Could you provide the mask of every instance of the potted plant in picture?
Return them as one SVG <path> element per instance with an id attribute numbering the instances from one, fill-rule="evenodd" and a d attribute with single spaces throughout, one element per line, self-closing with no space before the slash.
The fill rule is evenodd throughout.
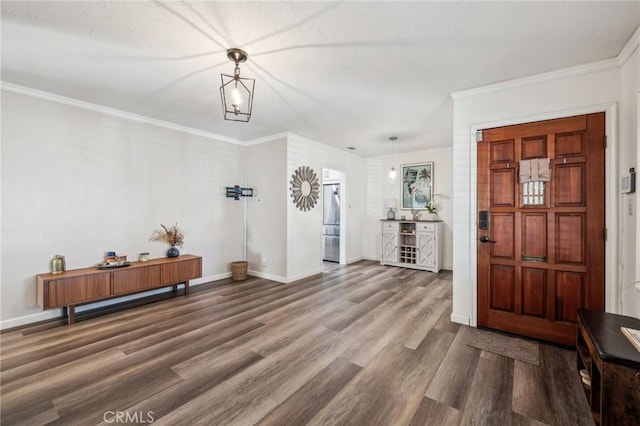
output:
<path id="1" fill-rule="evenodd" d="M 426 206 L 427 211 L 428 209 L 427 220 L 437 220 L 439 219 L 437 213 L 438 206 L 438 202 L 437 199 L 439 198 L 440 194 L 433 194 L 433 195 L 429 201 Z"/>
<path id="2" fill-rule="evenodd" d="M 169 227 L 167 227 L 161 224 L 162 229 L 155 229 L 149 239 L 149 241 L 169 243 L 170 247 L 167 252 L 167 256 L 171 258 L 180 256 L 179 248 L 183 248 L 184 234 L 178 227 L 177 223 Z"/>

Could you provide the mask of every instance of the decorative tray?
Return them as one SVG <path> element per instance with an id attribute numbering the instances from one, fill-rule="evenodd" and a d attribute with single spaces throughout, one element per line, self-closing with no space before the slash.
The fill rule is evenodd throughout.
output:
<path id="1" fill-rule="evenodd" d="M 98 264 L 97 267 L 99 269 L 110 269 L 124 267 L 128 266 L 132 263 L 128 261 L 122 261 L 122 262 L 102 263 Z"/>

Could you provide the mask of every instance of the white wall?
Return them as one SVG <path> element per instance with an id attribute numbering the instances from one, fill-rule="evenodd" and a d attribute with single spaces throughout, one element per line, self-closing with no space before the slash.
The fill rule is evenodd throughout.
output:
<path id="1" fill-rule="evenodd" d="M 369 259 L 379 260 L 381 252 L 381 230 L 380 219 L 386 218 L 386 212 L 383 207 L 385 199 L 392 198 L 397 199 L 400 207 L 401 201 L 401 165 L 408 164 L 434 161 L 434 192 L 441 194 L 440 201 L 437 213 L 444 223 L 443 268 L 448 269 L 453 269 L 453 181 L 453 149 L 449 148 L 418 151 L 367 158 L 367 200 L 364 237 L 364 256 Z M 392 166 L 399 172 L 395 182 L 388 181 L 388 173 Z M 396 216 L 398 220 L 402 214 L 411 219 L 410 210 L 398 209 Z"/>
<path id="2" fill-rule="evenodd" d="M 342 208 L 345 212 L 344 221 L 341 225 L 346 241 L 346 262 L 350 263 L 362 259 L 363 223 L 365 207 L 365 160 L 352 154 L 293 135 L 289 135 L 287 145 L 287 182 L 298 167 L 303 166 L 311 167 L 322 181 L 322 170 L 326 168 L 344 172 L 344 195 L 341 201 Z M 287 277 L 291 280 L 321 272 L 322 268 L 322 205 L 320 201 L 311 211 L 300 211 L 288 196 L 287 205 Z"/>
<path id="3" fill-rule="evenodd" d="M 255 275 L 279 281 L 286 281 L 287 273 L 287 200 L 288 191 L 287 170 L 287 145 L 286 136 L 274 140 L 252 145 L 243 149 L 244 158 L 243 163 L 244 178 L 247 186 L 255 189 L 255 196 L 247 199 L 248 231 L 248 243 L 247 256 L 250 272 Z M 243 203 L 242 199 L 236 203 Z"/>
<path id="4" fill-rule="evenodd" d="M 162 224 L 178 223 L 186 232 L 184 252 L 203 256 L 203 277 L 220 277 L 228 274 L 228 263 L 242 255 L 242 212 L 240 203 L 232 203 L 224 198 L 224 187 L 240 180 L 241 146 L 152 125 L 9 92 L 2 91 L 2 196 L 1 319 L 3 328 L 58 315 L 58 309 L 43 313 L 36 304 L 35 275 L 49 270 L 49 260 L 56 254 L 65 255 L 68 270 L 101 263 L 105 251 L 117 251 L 136 261 L 137 253 L 147 251 L 154 257 L 164 257 L 167 249 L 163 244 L 147 242 L 151 232 Z"/>
<path id="5" fill-rule="evenodd" d="M 476 324 L 476 145 L 472 132 L 478 128 L 485 128 L 598 111 L 608 111 L 607 131 L 609 138 L 609 147 L 607 151 L 607 198 L 606 219 L 610 237 L 607 243 L 606 282 L 606 306 L 608 311 L 615 311 L 619 309 L 617 302 L 619 282 L 618 277 L 617 253 L 621 230 L 618 226 L 620 196 L 616 185 L 618 180 L 619 156 L 631 150 L 629 144 L 636 144 L 635 140 L 621 140 L 616 133 L 616 103 L 621 100 L 620 69 L 613 60 L 591 66 L 561 71 L 503 84 L 454 94 L 454 229 L 454 287 L 452 320 L 463 323 Z M 630 251 L 629 256 L 635 256 L 635 241 L 629 245 L 629 239 L 623 239 L 621 249 Z M 628 107 L 621 103 L 619 110 Z M 635 240 L 635 235 L 629 238 Z"/>
<path id="6" fill-rule="evenodd" d="M 299 166 L 308 166 L 315 171 L 321 184 L 325 167 L 342 173 L 342 230 L 346 262 L 352 262 L 362 259 L 362 219 L 364 215 L 364 159 L 354 155 L 293 134 L 289 133 L 261 139 L 243 149 L 243 172 L 246 185 L 255 189 L 256 196 L 248 199 L 248 259 L 250 272 L 254 275 L 286 283 L 308 276 L 320 273 L 322 269 L 322 199 L 318 200 L 314 208 L 308 211 L 300 211 L 290 198 L 291 176 Z"/>
<path id="7" fill-rule="evenodd" d="M 625 63 L 621 68 L 621 89 L 619 123 L 620 148 L 619 155 L 619 178 L 626 173 L 633 167 L 637 172 L 640 161 L 640 151 L 638 147 L 638 134 L 640 130 L 638 119 L 638 104 L 640 97 L 640 51 L 636 48 L 635 52 Z M 634 282 L 640 280 L 640 262 L 637 257 L 640 252 L 640 239 L 638 235 L 640 228 L 640 218 L 638 214 L 640 206 L 640 198 L 637 193 L 623 194 L 620 198 L 620 217 L 621 247 L 626 248 L 635 248 L 635 250 L 623 249 L 620 253 L 622 297 L 622 314 L 635 316 L 640 318 L 640 295 L 635 292 Z M 636 181 L 637 191 L 640 190 Z"/>
<path id="8" fill-rule="evenodd" d="M 301 165 L 311 166 L 321 178 L 323 167 L 338 170 L 344 174 L 344 219 L 346 260 L 350 262 L 362 259 L 362 225 L 365 201 L 365 159 L 291 134 L 245 147 L 174 126 L 50 95 L 29 96 L 2 88 L 2 183 L 2 220 L 0 329 L 58 316 L 59 310 L 42 311 L 36 304 L 35 275 L 49 270 L 49 261 L 56 254 L 66 255 L 67 269 L 77 269 L 100 263 L 106 251 L 115 251 L 135 261 L 139 252 L 150 252 L 152 258 L 165 256 L 167 246 L 147 241 L 151 232 L 162 224 L 177 222 L 186 233 L 184 252 L 203 256 L 203 277 L 194 284 L 229 276 L 229 263 L 243 258 L 244 200 L 237 201 L 225 197 L 225 188 L 236 184 L 255 188 L 255 197 L 247 198 L 247 257 L 253 274 L 286 282 L 321 272 L 322 213 L 320 203 L 310 212 L 301 212 L 293 204 L 289 195 L 290 175 Z"/>

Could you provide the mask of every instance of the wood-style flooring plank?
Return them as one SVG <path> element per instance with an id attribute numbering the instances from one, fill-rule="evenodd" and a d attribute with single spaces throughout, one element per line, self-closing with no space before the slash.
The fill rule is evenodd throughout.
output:
<path id="1" fill-rule="evenodd" d="M 454 323 L 450 320 L 452 312 L 452 305 L 451 303 L 443 313 L 438 321 L 434 326 L 437 330 L 448 332 L 455 334 L 457 333 L 462 325 L 457 323 Z M 451 300 L 450 298 L 445 300 Z"/>
<path id="2" fill-rule="evenodd" d="M 381 290 L 374 293 L 369 297 L 354 305 L 336 313 L 329 319 L 321 323 L 326 327 L 339 332 L 343 330 L 357 320 L 371 311 L 394 295 L 395 293 L 385 290 Z"/>
<path id="3" fill-rule="evenodd" d="M 553 384 L 550 375 L 552 369 L 545 357 L 541 357 L 541 362 L 539 367 L 522 361 L 516 361 L 514 365 L 513 406 L 513 411 L 520 414 L 545 423 L 554 424 L 554 419 Z"/>
<path id="4" fill-rule="evenodd" d="M 3 385 L 5 385 L 24 377 L 49 370 L 51 365 L 60 366 L 66 365 L 86 356 L 91 356 L 104 350 L 108 350 L 119 344 L 138 340 L 150 334 L 150 330 L 146 329 L 142 329 L 132 332 L 127 332 L 123 330 L 122 334 L 116 336 L 104 338 L 77 348 L 74 350 L 61 350 L 58 354 L 54 351 L 47 353 L 46 355 L 42 354 L 40 358 L 36 357 L 32 357 L 23 360 L 23 363 L 15 363 L 13 367 L 2 372 L 0 375 Z"/>
<path id="5" fill-rule="evenodd" d="M 180 376 L 184 376 L 184 380 L 131 406 L 122 406 L 121 411 L 132 412 L 152 413 L 154 419 L 160 419 L 221 384 L 263 359 L 264 358 L 250 351 L 227 351 L 224 356 L 214 357 L 206 368 L 195 371 L 184 368 Z"/>
<path id="6" fill-rule="evenodd" d="M 240 425 L 253 424 L 262 418 L 333 361 L 339 357 L 343 343 L 334 331 L 318 327 L 294 344 L 287 347 L 282 351 L 260 361 L 211 390 L 203 394 L 158 420 L 158 425 L 173 425 L 179 422 L 201 422 L 205 424 L 217 424 Z"/>
<path id="7" fill-rule="evenodd" d="M 31 404 L 25 404 L 19 407 L 8 410 L 0 409 L 1 419 L 0 424 L 9 425 L 23 425 L 27 426 L 36 425 L 42 425 L 47 424 L 56 420 L 59 418 L 58 414 L 51 401 L 40 401 L 42 402 Z"/>
<path id="8" fill-rule="evenodd" d="M 593 420 L 590 414 L 590 410 L 576 370 L 576 356 L 575 352 L 548 345 L 540 345 L 540 352 L 551 384 L 550 388 L 553 418 L 551 423 L 556 424 L 589 425 L 593 425 Z"/>
<path id="9" fill-rule="evenodd" d="M 259 421 L 258 424 L 264 426 L 268 425 L 279 426 L 294 426 L 307 424 L 315 415 L 333 399 L 336 395 L 362 368 L 339 357 L 323 369 L 298 390 Z"/>
<path id="10" fill-rule="evenodd" d="M 513 359 L 483 351 L 481 351 L 481 356 L 478 362 L 475 375 L 470 385 L 469 395 L 464 408 L 461 423 L 466 424 L 494 424 L 511 425 L 516 423 L 519 418 L 514 417 L 511 398 L 513 386 L 513 369 L 514 363 Z"/>
<path id="11" fill-rule="evenodd" d="M 464 407 L 468 397 L 470 389 L 470 383 L 472 382 L 480 356 L 480 350 L 467 346 L 469 327 L 463 327 L 457 334 L 449 348 L 448 353 L 426 392 L 425 396 L 462 411 Z"/>
<path id="12" fill-rule="evenodd" d="M 365 366 L 374 357 L 395 337 L 398 332 L 404 332 L 411 315 L 418 309 L 418 305 L 425 300 L 422 296 L 424 289 L 417 287 L 409 287 L 393 296 L 341 332 L 347 340 L 354 342 L 343 356 L 358 365 Z"/>
<path id="13" fill-rule="evenodd" d="M 461 417 L 461 412 L 454 408 L 428 398 L 424 397 L 420 405 L 413 416 L 410 426 L 428 426 L 432 425 L 449 426 L 460 425 Z"/>
<path id="14" fill-rule="evenodd" d="M 451 300 L 437 299 L 430 300 L 425 298 L 428 302 L 424 308 L 419 311 L 411 322 L 411 326 L 407 327 L 409 332 L 408 336 L 404 342 L 404 346 L 412 349 L 416 349 L 440 318 L 444 311 L 451 306 Z"/>
<path id="15" fill-rule="evenodd" d="M 60 417 L 54 424 L 64 425 L 75 424 L 96 424 L 104 419 L 103 407 L 109 406 L 111 411 L 121 411 L 134 404 L 152 397 L 161 391 L 184 381 L 177 374 L 165 367 L 152 370 L 145 370 L 122 377 L 107 377 L 75 391 L 53 400 L 55 406 Z"/>
<path id="16" fill-rule="evenodd" d="M 345 424 L 357 419 L 360 424 L 408 424 L 422 401 L 422 396 L 442 359 L 446 353 L 446 349 L 454 336 L 437 331 L 430 332 L 419 348 L 414 351 L 394 343 L 388 345 L 329 403 L 308 423 L 312 425 Z"/>
<path id="17" fill-rule="evenodd" d="M 110 349 L 93 355 L 89 357 L 81 358 L 76 362 L 61 366 L 51 365 L 48 371 L 38 373 L 7 384 L 2 384 L 2 395 L 0 399 L 0 405 L 2 416 L 10 416 L 15 412 L 21 411 L 26 407 L 51 401 L 54 396 L 71 392 L 91 382 L 95 372 L 102 373 L 105 365 L 123 362 L 126 357 L 121 351 Z"/>

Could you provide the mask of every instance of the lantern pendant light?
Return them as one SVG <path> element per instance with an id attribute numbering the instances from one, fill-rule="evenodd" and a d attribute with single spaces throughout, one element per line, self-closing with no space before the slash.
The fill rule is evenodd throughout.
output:
<path id="1" fill-rule="evenodd" d="M 220 89 L 224 118 L 226 120 L 248 122 L 251 116 L 255 82 L 255 79 L 241 78 L 240 75 L 239 63 L 245 62 L 248 57 L 247 53 L 240 49 L 236 48 L 227 49 L 227 56 L 230 60 L 235 62 L 234 76 L 221 74 L 221 85 Z"/>

